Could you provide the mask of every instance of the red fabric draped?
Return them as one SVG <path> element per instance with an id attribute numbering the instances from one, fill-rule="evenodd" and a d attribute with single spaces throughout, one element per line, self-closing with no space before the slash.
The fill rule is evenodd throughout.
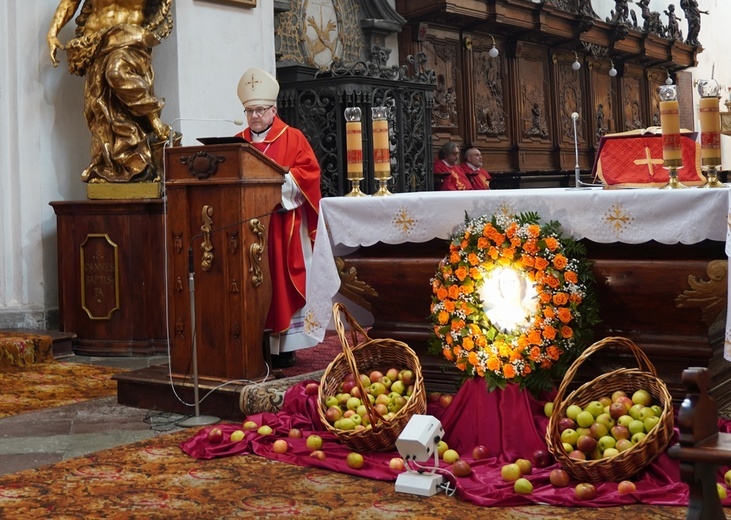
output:
<path id="1" fill-rule="evenodd" d="M 473 471 L 469 477 L 456 478 L 446 475 L 455 485 L 460 499 L 482 506 L 515 506 L 541 503 L 557 506 L 576 506 L 601 507 L 635 503 L 687 506 L 689 497 L 688 486 L 681 482 L 678 462 L 663 454 L 644 470 L 632 478 L 638 488 L 635 493 L 619 495 L 616 482 L 595 483 L 598 492 L 595 500 L 579 501 L 574 495 L 575 479 L 565 488 L 556 488 L 549 483 L 550 470 L 560 467 L 557 462 L 543 469 L 535 468 L 527 477 L 535 487 L 533 493 L 526 495 L 515 494 L 512 482 L 502 481 L 500 470 L 503 465 L 518 458 L 531 458 L 534 450 L 547 447 L 544 439 L 548 420 L 543 413 L 543 403 L 515 385 L 509 385 L 505 390 L 487 391 L 484 379 L 471 379 L 464 384 L 446 410 L 433 403 L 429 404 L 428 413 L 440 419 L 445 430 L 445 441 L 460 453 L 462 459 L 470 463 Z M 187 453 L 199 459 L 254 453 L 268 458 L 299 465 L 316 467 L 384 481 L 395 481 L 398 473 L 389 468 L 390 458 L 399 456 L 397 451 L 363 454 L 366 462 L 361 470 L 353 470 L 346 465 L 345 458 L 351 450 L 342 444 L 321 425 L 317 411 L 317 396 L 305 396 L 305 381 L 289 389 L 285 396 L 283 410 L 276 414 L 266 413 L 250 416 L 246 419 L 269 425 L 274 429 L 274 435 L 262 436 L 253 431 L 247 432 L 243 442 L 231 443 L 228 439 L 231 432 L 240 428 L 240 424 L 225 424 L 220 426 L 224 431 L 224 442 L 211 446 L 207 439 L 208 428 L 202 429 L 180 447 Z M 314 432 L 324 439 L 323 450 L 328 457 L 323 462 L 310 457 L 305 438 Z M 473 461 L 471 457 L 472 447 L 483 443 L 491 454 L 485 459 Z M 272 452 L 273 441 L 286 437 L 291 447 L 285 455 Z M 305 436 L 301 439 L 291 439 L 286 436 L 292 427 L 300 428 Z M 720 420 L 721 431 L 731 431 L 731 422 Z M 717 480 L 723 483 L 723 472 L 729 468 L 721 467 Z M 450 465 L 440 461 L 440 467 L 449 470 Z M 725 499 L 722 505 L 731 507 L 731 499 Z M 677 441 L 677 432 L 670 444 Z"/>

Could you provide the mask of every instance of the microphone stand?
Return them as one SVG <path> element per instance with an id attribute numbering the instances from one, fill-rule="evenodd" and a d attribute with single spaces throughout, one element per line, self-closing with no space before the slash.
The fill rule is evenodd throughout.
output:
<path id="1" fill-rule="evenodd" d="M 200 415 L 199 385 L 199 381 L 197 357 L 197 330 L 195 306 L 195 292 L 194 279 L 193 256 L 192 245 L 189 248 L 189 282 L 190 304 L 190 313 L 192 340 L 192 356 L 193 384 L 195 415 L 191 417 L 178 422 L 177 425 L 184 427 L 189 427 L 204 426 L 219 423 L 220 417 Z"/>
<path id="2" fill-rule="evenodd" d="M 192 366 L 193 376 L 194 408 L 195 412 L 194 416 L 177 422 L 177 425 L 184 427 L 204 426 L 219 423 L 220 418 L 214 416 L 200 415 L 199 384 L 199 379 L 197 357 L 197 330 L 195 306 L 195 292 L 193 251 L 192 244 L 195 239 L 202 237 L 206 233 L 201 233 L 192 237 L 190 241 L 188 253 L 189 273 L 190 311 L 190 315 L 192 338 Z M 246 219 L 211 230 L 210 233 L 231 227 L 240 225 L 246 222 L 259 219 L 274 214 L 283 214 L 287 212 L 286 208 L 281 207 L 273 211 L 260 215 Z"/>
<path id="3" fill-rule="evenodd" d="M 577 125 L 577 121 L 579 117 L 578 113 L 574 112 L 571 116 L 573 121 L 574 142 L 575 148 L 575 165 L 574 169 L 575 177 L 575 189 L 585 189 L 593 187 L 603 187 L 603 184 L 597 184 L 583 183 L 580 178 L 580 170 L 579 159 L 578 144 Z"/>

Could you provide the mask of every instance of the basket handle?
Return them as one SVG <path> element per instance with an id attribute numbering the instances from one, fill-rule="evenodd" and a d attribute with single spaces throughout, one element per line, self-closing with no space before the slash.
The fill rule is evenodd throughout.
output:
<path id="1" fill-rule="evenodd" d="M 345 358 L 354 377 L 355 383 L 361 395 L 361 400 L 366 408 L 371 424 L 371 428 L 375 431 L 383 419 L 383 417 L 373 406 L 368 398 L 364 387 L 361 381 L 357 365 L 351 349 L 358 344 L 358 338 L 357 333 L 359 332 L 366 338 L 366 342 L 361 345 L 362 348 L 373 341 L 343 304 L 338 302 L 333 305 L 333 316 L 336 329 L 342 345 Z M 353 346 L 348 343 L 346 331 L 340 315 L 344 315 L 346 320 L 350 326 L 351 338 Z"/>
<path id="2" fill-rule="evenodd" d="M 594 353 L 605 347 L 612 346 L 619 346 L 628 348 L 634 356 L 637 362 L 638 368 L 642 371 L 651 373 L 653 376 L 657 376 L 656 369 L 647 356 L 636 344 L 627 338 L 623 337 L 608 337 L 594 343 L 586 349 L 582 353 L 572 364 L 566 372 L 559 387 L 556 395 L 554 399 L 554 403 L 562 403 L 566 390 L 573 379 L 580 366 Z"/>
<path id="3" fill-rule="evenodd" d="M 347 309 L 344 304 L 338 302 L 333 305 L 333 317 L 336 330 L 342 344 L 344 351 L 349 347 L 351 348 L 358 344 L 358 332 L 360 332 L 369 342 L 371 339 L 366 332 Z M 347 342 L 346 330 L 342 320 L 343 315 L 350 326 L 350 333 L 352 346 Z"/>

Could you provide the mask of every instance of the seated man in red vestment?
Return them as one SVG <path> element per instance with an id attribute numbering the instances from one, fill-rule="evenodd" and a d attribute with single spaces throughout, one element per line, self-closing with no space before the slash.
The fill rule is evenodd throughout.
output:
<path id="1" fill-rule="evenodd" d="M 433 170 L 435 185 L 435 189 L 445 191 L 471 190 L 472 186 L 464 172 L 458 163 L 459 157 L 459 145 L 454 142 L 447 142 L 441 148 L 438 153 L 438 159 L 434 164 Z"/>
<path id="2" fill-rule="evenodd" d="M 475 147 L 471 147 L 465 151 L 464 157 L 464 161 L 461 166 L 471 184 L 473 190 L 485 190 L 490 189 L 490 181 L 492 178 L 490 174 L 482 167 L 483 161 L 481 151 Z"/>
<path id="3" fill-rule="evenodd" d="M 313 150 L 302 132 L 284 123 L 277 115 L 276 101 L 280 86 L 274 76 L 258 68 L 251 68 L 246 71 L 240 80 L 237 91 L 240 99 L 244 106 L 249 126 L 239 135 L 277 163 L 289 168 L 282 189 L 281 207 L 289 211 L 271 216 L 269 232 L 269 260 L 272 283 L 272 299 L 265 327 L 271 331 L 270 345 L 274 367 L 292 366 L 295 361 L 294 351 L 313 346 L 317 343 L 305 334 L 304 317 L 301 313 L 305 303 L 306 274 L 309 269 L 317 224 L 320 197 L 320 167 Z"/>

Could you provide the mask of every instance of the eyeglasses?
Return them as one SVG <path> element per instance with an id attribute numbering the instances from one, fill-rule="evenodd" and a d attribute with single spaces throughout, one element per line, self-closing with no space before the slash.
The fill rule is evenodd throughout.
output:
<path id="1" fill-rule="evenodd" d="M 258 117 L 262 117 L 267 111 L 271 109 L 275 105 L 271 105 L 267 107 L 258 107 L 251 109 L 245 109 L 244 111 L 247 117 L 247 118 L 253 116 L 251 115 L 255 115 Z"/>

